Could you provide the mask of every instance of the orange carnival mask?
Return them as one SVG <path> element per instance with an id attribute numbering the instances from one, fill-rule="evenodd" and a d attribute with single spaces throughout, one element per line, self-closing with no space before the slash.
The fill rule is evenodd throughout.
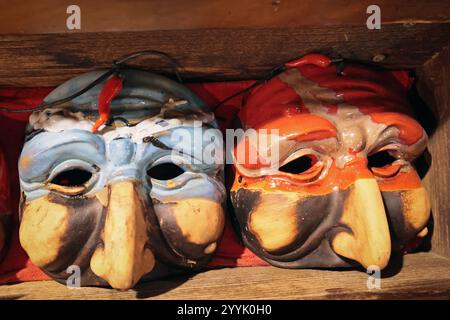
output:
<path id="1" fill-rule="evenodd" d="M 239 151 L 256 151 L 257 161 L 251 163 L 246 155 L 243 161 L 234 161 L 235 176 L 231 191 L 231 198 L 245 245 L 263 259 L 276 266 L 292 268 L 315 267 L 347 267 L 359 264 L 366 268 L 371 265 L 385 268 L 393 250 L 400 250 L 409 239 L 426 235 L 430 210 L 428 196 L 412 163 L 425 149 L 428 137 L 421 125 L 413 117 L 405 96 L 411 80 L 405 72 L 381 71 L 350 64 L 339 75 L 328 57 L 320 55 L 308 55 L 287 65 L 288 69 L 252 91 L 247 98 L 239 115 L 243 129 L 275 131 L 271 136 L 269 145 L 265 150 L 245 139 L 238 142 L 234 155 Z M 273 155 L 278 154 L 277 161 L 265 161 L 263 154 Z"/>

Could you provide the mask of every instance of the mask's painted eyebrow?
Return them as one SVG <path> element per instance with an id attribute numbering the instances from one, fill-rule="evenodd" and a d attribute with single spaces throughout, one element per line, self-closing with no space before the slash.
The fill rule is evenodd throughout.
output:
<path id="1" fill-rule="evenodd" d="M 87 131 L 77 130 L 72 130 L 58 133 L 50 132 L 41 132 L 25 143 L 20 157 L 18 162 L 19 174 L 20 178 L 24 180 L 33 182 L 37 179 L 41 179 L 57 164 L 68 159 L 78 159 L 93 164 L 100 164 L 106 161 L 105 155 L 106 151 L 103 139 Z"/>
<path id="2" fill-rule="evenodd" d="M 160 140 L 154 136 L 147 136 L 142 139 L 143 143 L 149 143 L 156 147 L 160 149 L 165 150 L 176 152 L 182 155 L 187 156 L 188 156 L 193 159 L 197 159 L 194 156 L 188 153 L 183 152 L 183 150 L 178 150 L 168 146 Z"/>
<path id="3" fill-rule="evenodd" d="M 300 142 L 337 137 L 337 130 L 333 123 L 326 119 L 320 116 L 311 114 L 300 114 L 295 116 L 276 119 L 265 125 L 262 125 L 261 128 L 269 130 L 278 130 L 280 135 L 286 137 L 290 140 L 295 140 Z"/>
<path id="4" fill-rule="evenodd" d="M 172 128 L 154 133 L 149 132 L 141 136 L 139 139 L 142 143 L 144 150 L 150 150 L 145 152 L 145 157 L 156 148 L 166 154 L 170 153 L 184 157 L 186 161 L 196 165 L 207 166 L 215 166 L 223 164 L 222 153 L 224 148 L 223 143 L 223 137 L 219 129 L 202 126 L 185 126 L 181 127 Z"/>
<path id="5" fill-rule="evenodd" d="M 154 136 L 147 136 L 142 139 L 143 143 L 150 143 L 156 147 L 165 150 L 172 150 L 174 149 L 170 147 L 165 144 Z"/>
<path id="6" fill-rule="evenodd" d="M 369 114 L 374 122 L 384 124 L 388 126 L 396 127 L 399 131 L 399 137 L 408 145 L 412 145 L 420 140 L 423 136 L 425 131 L 421 125 L 414 119 L 409 116 L 394 112 L 382 112 L 376 113 Z"/>

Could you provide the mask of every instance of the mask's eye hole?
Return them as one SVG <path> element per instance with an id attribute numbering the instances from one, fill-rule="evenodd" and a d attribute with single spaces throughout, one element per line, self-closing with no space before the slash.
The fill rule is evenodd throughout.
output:
<path id="1" fill-rule="evenodd" d="M 51 183 L 55 185 L 66 187 L 78 187 L 83 185 L 92 178 L 92 173 L 86 170 L 80 169 L 71 169 L 62 172 L 52 179 Z"/>
<path id="2" fill-rule="evenodd" d="M 156 165 L 147 170 L 147 173 L 148 177 L 159 180 L 169 180 L 177 177 L 184 173 L 183 169 L 177 165 L 173 163 L 163 163 Z"/>
<path id="3" fill-rule="evenodd" d="M 312 168 L 317 161 L 317 158 L 312 155 L 304 155 L 285 164 L 279 168 L 279 171 L 294 174 L 299 174 L 303 173 Z"/>
<path id="4" fill-rule="evenodd" d="M 368 164 L 369 168 L 375 167 L 376 168 L 381 168 L 391 164 L 397 159 L 390 154 L 387 150 L 383 150 L 383 151 L 378 152 L 369 156 L 368 157 Z"/>

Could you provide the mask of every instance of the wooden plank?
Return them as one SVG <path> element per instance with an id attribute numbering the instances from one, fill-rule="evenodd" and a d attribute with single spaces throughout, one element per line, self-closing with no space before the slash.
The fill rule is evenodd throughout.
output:
<path id="1" fill-rule="evenodd" d="M 367 19 L 366 8 L 374 2 L 370 0 L 351 1 L 345 0 L 332 1 L 326 0 L 281 0 L 251 0 L 241 1 L 219 0 L 193 0 L 189 1 L 179 0 L 151 1 L 130 0 L 126 1 L 114 0 L 77 0 L 75 3 L 81 8 L 81 31 L 86 32 L 172 30 L 221 28 L 238 27 L 287 27 L 341 25 L 364 25 Z M 66 28 L 67 8 L 74 1 L 48 0 L 32 1 L 20 0 L 11 5 L 6 3 L 1 7 L 0 33 L 54 33 L 71 32 Z M 449 1 L 433 0 L 424 2 L 420 0 L 379 0 L 375 2 L 381 9 L 382 24 L 402 23 L 409 24 L 442 22 L 450 20 L 450 5 Z"/>
<path id="2" fill-rule="evenodd" d="M 380 289 L 367 289 L 368 274 L 360 271 L 295 270 L 267 267 L 228 268 L 209 271 L 188 277 L 180 277 L 139 285 L 136 290 L 122 292 L 104 288 L 83 288 L 69 290 L 63 285 L 51 281 L 33 282 L 0 286 L 0 299 L 438 299 L 450 298 L 450 260 L 431 253 L 419 253 L 405 256 L 401 271 L 396 274 L 396 266 L 382 276 Z"/>
<path id="3" fill-rule="evenodd" d="M 382 54 L 387 57 L 380 65 L 391 67 L 417 68 L 448 44 L 450 37 L 450 23 L 436 23 L 412 25 L 396 24 L 385 26 L 380 30 L 368 31 L 365 26 L 335 26 L 292 28 L 252 29 L 247 28 L 227 29 L 151 31 L 131 32 L 51 34 L 37 35 L 0 35 L 0 86 L 55 86 L 66 80 L 83 72 L 109 66 L 114 59 L 138 51 L 149 49 L 163 51 L 175 58 L 183 67 L 182 74 L 186 79 L 219 80 L 258 78 L 274 66 L 310 52 L 319 52 L 329 54 L 338 54 L 346 58 L 371 62 L 374 56 Z M 140 64 L 149 69 L 168 74 L 173 70 L 159 59 L 141 59 Z"/>
<path id="4" fill-rule="evenodd" d="M 438 122 L 438 126 L 436 130 L 430 138 L 428 148 L 431 155 L 431 166 L 424 180 L 426 186 L 431 196 L 431 204 L 434 223 L 434 229 L 432 239 L 432 251 L 450 258 L 450 157 L 450 153 L 449 149 L 450 141 L 450 46 L 433 59 L 427 62 L 420 71 L 418 77 L 418 88 L 421 95 L 433 110 Z"/>

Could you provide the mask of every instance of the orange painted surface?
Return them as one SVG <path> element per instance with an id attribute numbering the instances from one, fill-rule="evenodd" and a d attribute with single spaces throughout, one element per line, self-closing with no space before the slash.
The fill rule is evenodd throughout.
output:
<path id="1" fill-rule="evenodd" d="M 322 169 L 317 163 L 314 167 L 304 173 L 298 174 L 281 173 L 276 175 L 264 176 L 256 178 L 246 177 L 242 176 L 242 182 L 239 183 L 237 177 L 242 175 L 237 171 L 232 190 L 234 191 L 240 188 L 257 189 L 261 190 L 273 191 L 278 190 L 296 192 L 307 195 L 324 195 L 336 190 L 343 190 L 349 187 L 356 179 L 370 178 L 374 178 L 373 174 L 366 166 L 366 162 L 362 159 L 350 164 L 342 169 L 338 168 L 333 162 L 324 178 L 308 184 L 305 183 L 315 175 L 318 176 Z"/>
<path id="2" fill-rule="evenodd" d="M 276 119 L 260 126 L 257 129 L 263 128 L 269 130 L 279 130 L 280 136 L 286 137 L 290 140 L 295 140 L 300 142 L 318 140 L 327 138 L 336 137 L 336 128 L 332 123 L 323 117 L 310 114 L 297 114 L 295 115 Z"/>
<path id="3" fill-rule="evenodd" d="M 344 190 L 358 179 L 376 179 L 381 191 L 392 191 L 407 190 L 421 187 L 421 181 L 416 171 L 412 168 L 404 172 L 396 165 L 389 165 L 393 168 L 375 169 L 376 173 L 367 168 L 365 159 L 360 158 L 360 161 L 349 164 L 341 169 L 333 163 L 328 170 L 326 176 L 319 180 L 306 184 L 306 182 L 313 180 L 314 177 L 319 175 L 323 168 L 317 164 L 307 171 L 301 174 L 297 174 L 281 173 L 277 175 L 264 176 L 256 178 L 242 176 L 242 183 L 239 183 L 237 177 L 243 175 L 237 172 L 232 189 L 233 192 L 240 188 L 259 189 L 270 191 L 278 190 L 296 192 L 308 195 L 323 195 L 331 192 L 336 189 L 339 190 Z M 380 170 L 384 170 L 389 173 L 396 172 L 392 177 L 386 173 L 384 177 L 379 174 Z"/>
<path id="4" fill-rule="evenodd" d="M 250 137 L 245 137 L 238 145 L 235 149 L 235 159 L 243 166 L 247 168 L 252 170 L 264 167 L 270 166 L 270 162 L 263 156 L 259 150 L 258 145 L 259 141 L 251 141 Z M 244 155 L 243 159 L 238 155 Z M 255 139 L 258 140 L 258 138 Z"/>
<path id="5" fill-rule="evenodd" d="M 373 121 L 378 123 L 382 123 L 391 126 L 396 126 L 399 130 L 399 136 L 407 145 L 411 145 L 417 142 L 423 135 L 424 131 L 421 125 L 415 120 L 408 116 L 404 115 L 400 113 L 392 112 L 386 112 L 384 113 L 371 113 L 370 115 Z"/>
<path id="6" fill-rule="evenodd" d="M 402 166 L 397 164 L 395 165 L 387 165 L 383 167 L 372 167 L 371 170 L 376 176 L 383 178 L 387 178 L 392 177 L 398 173 L 401 167 Z"/>
<path id="7" fill-rule="evenodd" d="M 393 177 L 385 179 L 379 179 L 378 182 L 381 191 L 393 191 L 406 190 L 418 188 L 422 186 L 422 184 L 419 176 L 415 170 L 411 168 L 411 170 L 405 172 L 401 172 Z"/>

